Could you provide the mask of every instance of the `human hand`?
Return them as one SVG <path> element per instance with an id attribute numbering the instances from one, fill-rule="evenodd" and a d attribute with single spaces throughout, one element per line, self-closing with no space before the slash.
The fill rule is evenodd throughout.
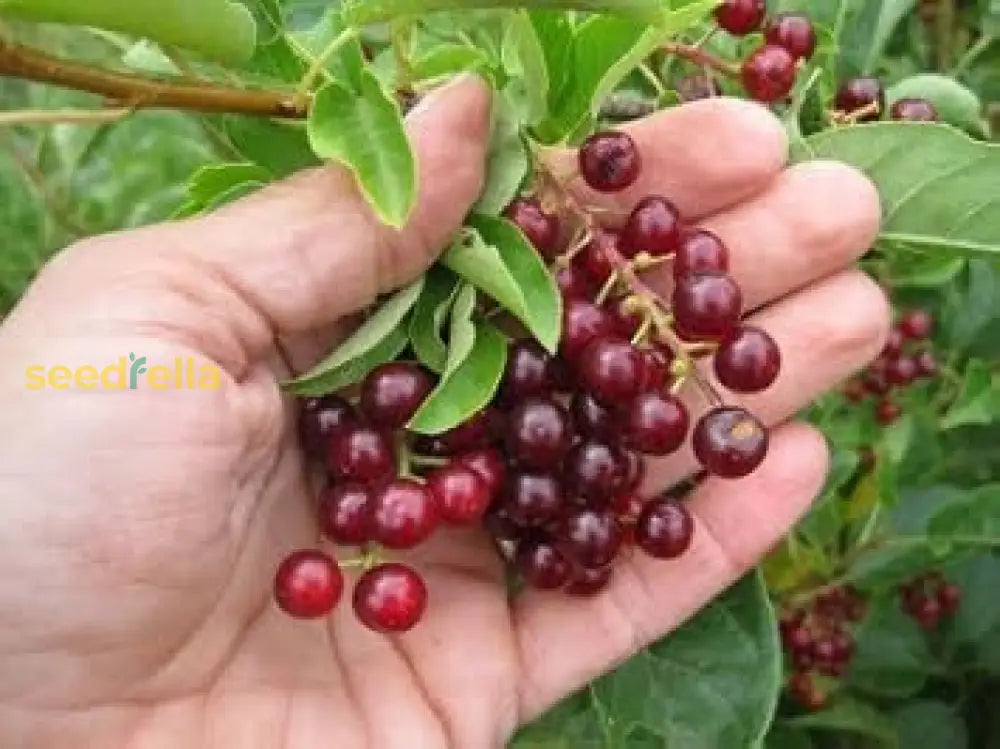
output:
<path id="1" fill-rule="evenodd" d="M 724 98 L 687 105 L 629 127 L 647 161 L 640 184 L 609 200 L 632 202 L 649 193 L 663 194 L 724 237 L 754 320 L 772 334 L 783 350 L 783 373 L 767 393 L 740 399 L 774 426 L 769 456 L 755 473 L 737 483 L 708 479 L 689 501 L 697 523 L 693 548 L 678 562 L 660 562 L 637 555 L 621 565 L 606 593 L 584 600 L 527 592 L 510 602 L 499 563 L 484 533 L 443 531 L 409 558 L 426 580 L 432 601 L 420 626 L 394 638 L 368 632 L 343 605 L 327 621 L 303 622 L 285 618 L 269 600 L 273 570 L 288 550 L 318 545 L 310 482 L 293 427 L 294 405 L 278 383 L 316 360 L 350 327 L 350 315 L 423 271 L 458 226 L 481 188 L 489 118 L 488 96 L 477 80 L 465 79 L 432 95 L 409 119 L 420 168 L 420 200 L 411 222 L 399 233 L 376 224 L 348 174 L 334 166 L 305 173 L 204 218 L 86 240 L 49 264 L 0 332 L 0 403 L 10 426 L 0 438 L 0 569 L 0 740 L 16 747 L 370 747 L 482 747 L 502 745 L 516 727 L 644 645 L 679 625 L 751 566 L 802 514 L 824 481 L 828 457 L 822 437 L 812 428 L 784 420 L 877 355 L 888 326 L 887 304 L 876 284 L 847 267 L 873 242 L 880 210 L 873 186 L 848 167 L 818 162 L 785 169 L 786 141 L 779 122 L 759 106 Z M 131 352 L 168 365 L 178 356 L 222 368 L 218 390 L 27 391 L 23 380 L 27 366 L 103 364 Z M 694 471 L 693 457 L 685 450 L 650 471 L 650 488 L 671 486 Z"/>

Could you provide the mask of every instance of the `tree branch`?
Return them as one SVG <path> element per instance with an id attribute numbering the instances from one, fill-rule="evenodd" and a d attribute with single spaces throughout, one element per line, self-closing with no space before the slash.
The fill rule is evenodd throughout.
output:
<path id="1" fill-rule="evenodd" d="M 309 110 L 309 100 L 295 97 L 293 92 L 241 89 L 183 79 L 176 81 L 164 81 L 153 78 L 117 72 L 56 58 L 38 50 L 0 39 L 0 76 L 14 77 L 102 95 L 114 106 L 127 109 L 162 108 L 295 119 L 305 118 Z"/>

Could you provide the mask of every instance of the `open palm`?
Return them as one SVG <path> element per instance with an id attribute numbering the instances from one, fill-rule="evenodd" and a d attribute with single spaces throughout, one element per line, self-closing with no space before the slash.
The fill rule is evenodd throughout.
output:
<path id="1" fill-rule="evenodd" d="M 642 183 L 614 198 L 623 207 L 649 193 L 663 194 L 725 238 L 755 321 L 774 335 L 785 355 L 782 375 L 770 392 L 745 400 L 775 426 L 770 456 L 754 475 L 737 483 L 707 480 L 690 500 L 697 524 L 694 548 L 677 563 L 629 558 L 603 594 L 584 600 L 530 592 L 508 601 L 500 565 L 484 533 L 444 531 L 408 559 L 427 580 L 431 600 L 424 622 L 402 637 L 370 633 L 342 605 L 329 621 L 303 622 L 286 619 L 269 600 L 273 569 L 287 551 L 318 544 L 312 507 L 315 488 L 294 435 L 294 408 L 277 384 L 327 351 L 350 321 L 339 321 L 423 271 L 459 224 L 481 188 L 490 109 L 484 86 L 466 78 L 429 97 L 408 120 L 421 174 L 419 204 L 408 227 L 397 233 L 375 223 L 347 173 L 333 167 L 305 173 L 206 218 L 93 239 L 63 253 L 47 267 L 0 332 L 0 401 L 8 423 L 0 442 L 0 745 L 14 747 L 394 748 L 502 746 L 517 726 L 686 619 L 755 562 L 804 511 L 826 474 L 823 438 L 806 426 L 781 422 L 876 355 L 887 327 L 887 304 L 875 284 L 845 267 L 869 246 L 878 225 L 878 197 L 863 177 L 843 166 L 818 162 L 785 170 L 786 143 L 779 123 L 758 106 L 724 98 L 687 105 L 630 127 L 646 159 Z M 222 367 L 220 390 L 25 390 L 25 367 L 101 365 L 133 353 L 170 366 L 178 356 Z M 694 459 L 684 451 L 650 468 L 650 489 L 664 488 L 691 473 Z"/>

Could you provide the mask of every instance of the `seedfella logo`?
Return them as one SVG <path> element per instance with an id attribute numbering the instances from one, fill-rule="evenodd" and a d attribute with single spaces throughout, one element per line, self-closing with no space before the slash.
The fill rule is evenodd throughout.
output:
<path id="1" fill-rule="evenodd" d="M 65 390 L 75 389 L 84 390 L 136 390 L 142 387 L 157 390 L 215 390 L 221 388 L 221 372 L 217 366 L 209 364 L 197 364 L 192 357 L 175 357 L 172 367 L 161 365 L 147 366 L 147 357 L 130 353 L 127 358 L 123 356 L 114 362 L 102 367 L 86 365 L 73 368 L 61 365 L 49 367 L 42 365 L 33 365 L 26 368 L 26 389 L 31 390 L 42 390 L 46 389 Z"/>

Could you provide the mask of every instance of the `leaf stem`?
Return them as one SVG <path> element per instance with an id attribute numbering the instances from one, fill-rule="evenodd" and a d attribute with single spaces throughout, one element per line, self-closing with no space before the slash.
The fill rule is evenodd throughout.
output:
<path id="1" fill-rule="evenodd" d="M 319 55 L 313 59 L 309 68 L 300 81 L 297 87 L 296 96 L 304 106 L 309 93 L 314 87 L 317 81 L 323 74 L 326 65 L 333 56 L 346 44 L 355 38 L 358 33 L 356 29 L 348 27 L 335 37 Z"/>
<path id="2" fill-rule="evenodd" d="M 0 112 L 0 127 L 8 127 L 22 125 L 55 124 L 104 124 L 117 121 L 134 112 L 133 108 L 122 107 L 99 110 L 62 109 L 20 110 Z"/>
<path id="3" fill-rule="evenodd" d="M 24 79 L 102 95 L 117 109 L 165 108 L 207 112 L 243 114 L 257 116 L 302 119 L 308 114 L 308 103 L 296 102 L 293 94 L 283 91 L 249 90 L 189 80 L 168 81 L 110 70 L 58 58 L 33 48 L 0 39 L 0 76 Z"/>

